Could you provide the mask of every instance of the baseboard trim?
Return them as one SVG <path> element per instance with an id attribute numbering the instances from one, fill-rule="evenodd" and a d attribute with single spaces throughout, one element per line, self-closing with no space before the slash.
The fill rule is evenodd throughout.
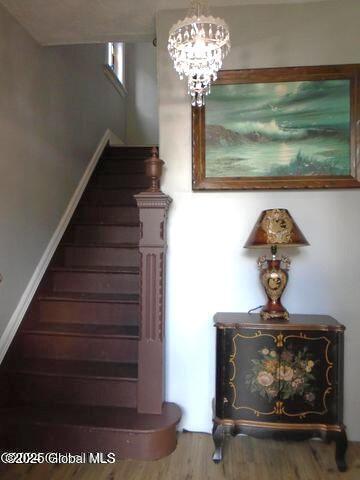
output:
<path id="1" fill-rule="evenodd" d="M 75 210 L 102 153 L 108 143 L 112 145 L 122 145 L 124 144 L 114 133 L 107 129 L 99 143 L 74 193 L 60 221 L 35 270 L 19 302 L 8 323 L 0 340 L 0 363 L 2 362 L 11 343 L 32 300 L 42 278 Z"/>
<path id="2" fill-rule="evenodd" d="M 108 130 L 107 131 L 109 134 L 109 142 L 111 146 L 123 146 L 125 145 L 123 141 L 115 134 L 112 131 Z M 105 134 L 106 136 L 106 133 Z"/>

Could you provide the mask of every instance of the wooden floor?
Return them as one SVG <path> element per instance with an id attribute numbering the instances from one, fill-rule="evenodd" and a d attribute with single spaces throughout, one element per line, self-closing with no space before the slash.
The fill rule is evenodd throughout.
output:
<path id="1" fill-rule="evenodd" d="M 334 446 L 315 441 L 289 443 L 240 437 L 230 440 L 226 448 L 224 461 L 217 466 L 210 460 L 213 448 L 211 435 L 183 433 L 179 435 L 179 445 L 174 453 L 165 459 L 155 462 L 139 462 L 124 460 L 111 465 L 40 465 L 36 466 L 20 465 L 0 468 L 0 480 L 166 480 L 304 480 L 360 480 L 360 443 L 350 443 L 348 453 L 349 470 L 345 473 L 339 473 L 336 468 L 334 458 Z"/>

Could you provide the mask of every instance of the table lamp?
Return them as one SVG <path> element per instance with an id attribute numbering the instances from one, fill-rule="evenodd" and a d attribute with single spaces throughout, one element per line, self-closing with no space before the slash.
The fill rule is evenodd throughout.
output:
<path id="1" fill-rule="evenodd" d="M 288 256 L 283 256 L 277 259 L 277 251 L 279 246 L 287 247 L 304 246 L 309 245 L 301 231 L 289 213 L 287 209 L 271 209 L 262 211 L 247 241 L 243 248 L 262 248 L 270 245 L 272 257 L 269 260 L 266 256 L 260 256 L 258 260 L 258 266 L 260 270 L 260 278 L 269 301 L 264 305 L 260 314 L 263 320 L 289 320 L 289 313 L 283 306 L 281 302 L 281 296 L 288 282 L 288 272 L 291 262 Z"/>

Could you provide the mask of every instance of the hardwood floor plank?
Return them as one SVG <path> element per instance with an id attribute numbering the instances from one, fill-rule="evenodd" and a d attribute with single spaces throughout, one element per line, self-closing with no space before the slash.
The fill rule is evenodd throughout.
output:
<path id="1" fill-rule="evenodd" d="M 119 461 L 115 464 L 99 465 L 88 464 L 74 465 L 26 465 L 0 466 L 1 480 L 75 480 L 135 480 L 358 480 L 360 476 L 360 443 L 349 443 L 348 456 L 348 472 L 338 473 L 334 457 L 334 444 L 326 444 L 317 441 L 293 442 L 285 442 L 269 440 L 260 440 L 248 437 L 238 437 L 227 442 L 223 461 L 217 465 L 212 462 L 213 444 L 211 435 L 201 434 L 183 433 L 179 435 L 177 450 L 168 457 L 154 462 L 142 462 L 127 460 Z"/>

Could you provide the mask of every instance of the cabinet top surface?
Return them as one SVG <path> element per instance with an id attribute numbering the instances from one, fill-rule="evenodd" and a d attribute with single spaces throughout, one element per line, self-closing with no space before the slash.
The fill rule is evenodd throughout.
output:
<path id="1" fill-rule="evenodd" d="M 230 312 L 217 312 L 214 317 L 214 323 L 217 328 L 236 328 L 243 327 L 269 329 L 281 329 L 285 330 L 296 329 L 337 330 L 335 331 L 342 331 L 346 328 L 332 317 L 327 315 L 307 314 L 291 314 L 289 320 L 290 321 L 268 321 L 263 321 L 258 313 L 253 314 Z"/>

